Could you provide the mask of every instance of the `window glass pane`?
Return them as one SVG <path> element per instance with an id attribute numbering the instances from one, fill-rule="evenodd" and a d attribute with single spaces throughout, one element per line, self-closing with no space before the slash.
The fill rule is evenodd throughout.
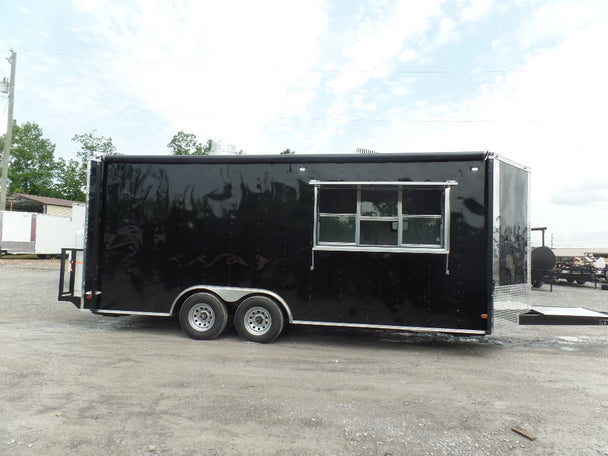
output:
<path id="1" fill-rule="evenodd" d="M 441 220 L 438 218 L 410 218 L 404 217 L 403 222 L 402 244 L 411 244 L 442 245 L 441 238 Z"/>
<path id="2" fill-rule="evenodd" d="M 420 215 L 442 215 L 443 195 L 443 190 L 434 188 L 436 189 L 403 189 L 403 214 Z"/>
<path id="3" fill-rule="evenodd" d="M 324 216 L 319 218 L 319 231 L 318 236 L 319 242 L 332 242 L 355 243 L 355 216 Z"/>
<path id="4" fill-rule="evenodd" d="M 397 216 L 398 191 L 394 190 L 361 190 L 361 216 Z"/>
<path id="5" fill-rule="evenodd" d="M 340 189 L 322 188 L 319 192 L 319 213 L 354 214 L 356 213 L 357 194 L 357 189 Z"/>
<path id="6" fill-rule="evenodd" d="M 360 245 L 397 245 L 398 239 L 398 234 L 396 230 L 393 230 L 393 221 L 374 221 L 364 220 L 360 222 Z"/>

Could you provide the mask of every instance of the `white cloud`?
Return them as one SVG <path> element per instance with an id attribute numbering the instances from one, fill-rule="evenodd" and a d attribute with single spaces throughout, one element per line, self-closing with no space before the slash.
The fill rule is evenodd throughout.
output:
<path id="1" fill-rule="evenodd" d="M 0 30 L 0 46 L 25 41 L 18 70 L 17 113 L 69 138 L 75 133 L 97 129 L 99 134 L 113 137 L 118 148 L 128 153 L 159 153 L 177 130 L 193 132 L 203 141 L 209 137 L 250 153 L 279 151 L 288 147 L 303 152 L 351 152 L 356 145 L 384 151 L 492 150 L 533 167 L 533 223 L 559 227 L 559 239 L 566 240 L 581 229 L 567 212 L 583 219 L 588 213 L 608 227 L 608 214 L 593 172 L 608 166 L 604 134 L 608 91 L 605 87 L 608 73 L 604 47 L 608 39 L 608 3 L 603 0 L 546 0 L 499 2 L 492 0 L 425 1 L 393 0 L 285 2 L 281 0 L 204 2 L 192 0 L 134 0 L 130 2 L 87 0 L 72 0 L 77 15 L 62 5 L 61 20 L 50 17 L 51 8 L 21 12 L 21 22 L 10 31 Z M 589 193 L 589 204 L 576 204 Z M 0 116 L 3 130 L 7 109 Z"/>
<path id="2" fill-rule="evenodd" d="M 329 86 L 334 95 L 341 96 L 363 85 L 372 79 L 377 79 L 386 76 L 398 60 L 411 61 L 416 54 L 412 49 L 408 40 L 420 39 L 424 33 L 428 31 L 433 24 L 433 20 L 441 14 L 441 1 L 412 2 L 404 0 L 400 0 L 395 5 L 391 4 L 379 10 L 376 4 L 373 9 L 374 15 L 370 14 L 372 9 L 363 4 L 360 16 L 360 22 L 355 24 L 354 41 L 344 49 L 344 57 L 348 60 L 339 75 L 330 82 Z"/>
<path id="3" fill-rule="evenodd" d="M 460 18 L 463 22 L 474 21 L 479 21 L 485 18 L 489 13 L 491 9 L 494 5 L 494 0 L 470 0 L 466 6 L 461 9 L 460 14 Z"/>
<path id="4" fill-rule="evenodd" d="M 265 125 L 281 111 L 289 115 L 299 114 L 314 97 L 314 90 L 319 81 L 309 70 L 315 65 L 319 51 L 318 39 L 326 26 L 323 4 L 319 1 L 293 4 L 275 0 L 255 3 L 243 1 L 221 2 L 191 2 L 180 8 L 160 2 L 156 4 L 142 1 L 126 5 L 118 1 L 112 7 L 87 4 L 84 8 L 90 19 L 82 28 L 91 32 L 100 44 L 104 42 L 109 55 L 126 60 L 111 71 L 115 82 L 120 81 L 132 97 L 152 110 L 164 114 L 174 131 L 181 129 L 193 132 L 203 138 L 211 137 L 234 143 L 238 148 L 247 143 L 248 152 L 264 150 L 265 142 L 261 134 Z"/>
<path id="5" fill-rule="evenodd" d="M 581 217 L 592 220 L 603 226 L 608 226 L 608 213 L 605 197 L 600 198 L 598 191 L 585 193 L 584 189 L 605 178 L 595 170 L 608 169 L 605 128 L 608 91 L 605 84 L 608 79 L 608 61 L 597 57 L 604 54 L 604 43 L 608 42 L 608 19 L 591 25 L 577 27 L 553 48 L 535 50 L 519 68 L 481 87 L 476 96 L 448 104 L 429 103 L 418 108 L 396 109 L 390 114 L 391 126 L 376 132 L 375 136 L 385 138 L 380 148 L 384 150 L 491 150 L 533 167 L 533 223 L 558 227 L 561 243 L 575 243 L 573 235 L 587 229 L 580 226 Z M 580 205 L 581 195 L 587 197 L 584 211 Z M 440 122 L 412 123 L 419 120 L 436 120 Z M 608 232 L 602 240 L 608 244 Z M 586 182 L 584 187 L 577 188 L 581 182 Z M 566 216 L 564 205 L 569 205 Z"/>
<path id="6" fill-rule="evenodd" d="M 436 45 L 442 45 L 447 44 L 454 41 L 458 39 L 457 30 L 456 32 L 457 23 L 452 19 L 447 17 L 443 17 L 439 22 L 438 26 L 439 30 L 436 39 Z"/>
<path id="7" fill-rule="evenodd" d="M 541 3 L 524 22 L 519 35 L 519 42 L 527 48 L 553 40 L 561 40 L 587 26 L 591 24 L 606 11 L 606 3 L 589 0 L 581 0 L 574 2 L 566 0 Z"/>
<path id="8" fill-rule="evenodd" d="M 593 206 L 602 207 L 608 211 L 608 180 L 603 180 L 601 171 L 597 175 L 595 170 L 589 170 L 587 173 L 570 182 L 566 182 L 552 193 L 550 202 L 558 206 L 573 206 L 577 207 L 584 206 Z"/>
<path id="9" fill-rule="evenodd" d="M 31 10 L 26 7 L 22 5 L 18 5 L 17 8 L 20 9 L 18 10 L 24 14 L 29 15 L 33 14 L 32 13 Z"/>
<path id="10" fill-rule="evenodd" d="M 403 63 L 406 63 L 411 62 L 416 60 L 420 57 L 420 53 L 414 49 L 410 48 L 403 49 L 399 56 L 399 61 Z"/>

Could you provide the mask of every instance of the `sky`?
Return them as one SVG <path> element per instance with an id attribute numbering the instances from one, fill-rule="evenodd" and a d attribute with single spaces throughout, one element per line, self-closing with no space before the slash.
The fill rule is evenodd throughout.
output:
<path id="1" fill-rule="evenodd" d="M 352 153 L 359 147 L 383 153 L 490 151 L 532 168 L 531 225 L 548 227 L 546 241 L 556 247 L 608 248 L 608 1 L 604 0 L 300 0 L 224 0 L 220 1 L 198 0 L 0 0 L 0 56 L 9 57 L 11 48 L 17 53 L 14 117 L 18 123 L 36 122 L 56 147 L 57 157 L 75 158 L 78 144 L 70 139 L 76 134 L 91 132 L 111 138 L 120 154 L 168 154 L 167 145 L 177 131 L 193 132 L 202 143 L 211 138 L 227 150 L 242 150 L 247 154 L 275 154 L 288 148 L 299 153 Z M 0 95 L 0 135 L 6 131 L 7 95 Z M 10 77 L 10 65 L 0 58 L 0 78 Z M 532 234 L 533 245 L 540 244 L 540 234 Z"/>

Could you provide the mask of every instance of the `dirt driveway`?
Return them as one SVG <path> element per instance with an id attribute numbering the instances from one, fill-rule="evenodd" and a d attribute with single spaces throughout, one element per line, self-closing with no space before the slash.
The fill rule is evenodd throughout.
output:
<path id="1" fill-rule="evenodd" d="M 109 318 L 78 311 L 69 303 L 56 303 L 58 262 L 50 260 L 30 261 L 0 259 L 0 456 L 25 455 L 254 455 L 275 456 L 318 455 L 608 455 L 608 327 L 516 327 L 485 339 L 290 328 L 274 344 L 264 345 L 241 341 L 231 327 L 218 341 L 193 341 L 182 334 L 176 321 L 138 317 Z M 533 290 L 533 302 L 544 305 L 586 305 L 597 310 L 608 310 L 608 292 L 588 286 Z M 532 441 L 512 431 L 516 425 L 537 438 Z"/>

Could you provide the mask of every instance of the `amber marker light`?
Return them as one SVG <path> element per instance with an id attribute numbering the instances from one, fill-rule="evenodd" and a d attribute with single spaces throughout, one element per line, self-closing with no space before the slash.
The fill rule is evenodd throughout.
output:
<path id="1" fill-rule="evenodd" d="M 488 314 L 481 314 L 481 318 L 484 319 L 488 319 Z"/>

